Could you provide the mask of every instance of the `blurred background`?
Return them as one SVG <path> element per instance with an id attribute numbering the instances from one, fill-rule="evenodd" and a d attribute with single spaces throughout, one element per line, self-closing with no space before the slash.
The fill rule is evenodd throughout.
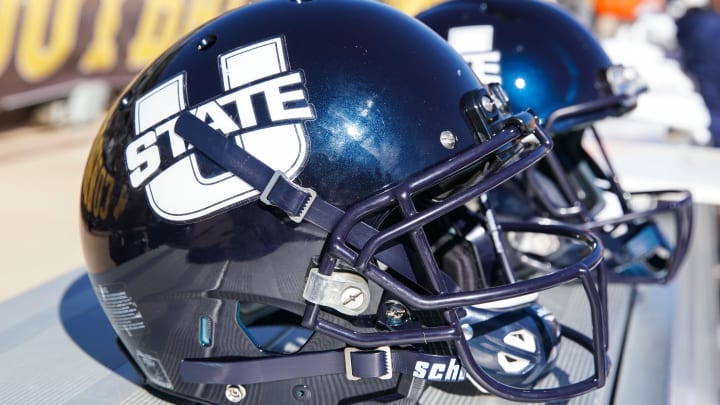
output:
<path id="1" fill-rule="evenodd" d="M 1 0 L 0 5 L 0 208 L 5 232 L 0 233 L 0 256 L 4 259 L 0 276 L 0 303 L 15 299 L 53 280 L 84 268 L 78 233 L 80 185 L 88 150 L 109 104 L 131 79 L 173 42 L 202 23 L 226 11 L 250 3 L 245 0 Z M 603 120 L 598 126 L 626 189 L 689 188 L 702 209 L 702 252 L 708 265 L 696 270 L 710 275 L 703 282 L 717 292 L 717 245 L 720 157 L 720 87 L 720 0 L 557 0 L 598 36 L 613 62 L 635 67 L 650 89 L 640 97 L 637 109 L 621 118 Z M 435 0 L 385 0 L 411 16 L 441 1 Z M 687 321 L 702 322 L 713 319 L 711 339 L 717 348 L 717 295 L 711 297 L 712 317 Z M 705 377 L 715 379 L 716 373 Z"/>

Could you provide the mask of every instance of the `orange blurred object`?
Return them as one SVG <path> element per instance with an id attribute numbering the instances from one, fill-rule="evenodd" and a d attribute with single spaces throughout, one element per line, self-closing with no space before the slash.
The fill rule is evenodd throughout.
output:
<path id="1" fill-rule="evenodd" d="M 595 0 L 595 11 L 598 16 L 609 17 L 614 17 L 623 21 L 631 21 L 635 19 L 640 11 L 646 10 L 649 11 L 658 11 L 663 9 L 665 5 L 665 0 Z"/>

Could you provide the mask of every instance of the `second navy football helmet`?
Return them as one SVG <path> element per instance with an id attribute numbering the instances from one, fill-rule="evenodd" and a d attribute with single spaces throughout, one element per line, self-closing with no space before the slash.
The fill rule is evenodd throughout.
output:
<path id="1" fill-rule="evenodd" d="M 493 205 L 499 215 L 527 219 L 533 218 L 572 224 L 594 231 L 602 239 L 611 281 L 665 283 L 674 277 L 687 252 L 690 240 L 692 219 L 692 201 L 690 193 L 684 190 L 626 192 L 620 184 L 600 139 L 592 124 L 602 118 L 621 115 L 633 109 L 644 87 L 634 70 L 612 63 L 592 33 L 563 8 L 548 1 L 532 0 L 451 0 L 422 12 L 418 18 L 444 37 L 466 60 L 482 81 L 501 83 L 515 109 L 533 108 L 545 129 L 553 138 L 554 150 L 539 164 L 490 194 Z M 528 238 L 515 238 L 513 243 L 536 244 L 535 252 L 540 256 L 561 254 L 561 244 L 546 238 L 534 242 Z M 521 261 L 537 269 L 533 257 L 522 255 Z"/>

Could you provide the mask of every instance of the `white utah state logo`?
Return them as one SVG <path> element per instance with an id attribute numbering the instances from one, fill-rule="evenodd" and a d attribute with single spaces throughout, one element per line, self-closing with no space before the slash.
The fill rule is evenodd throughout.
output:
<path id="1" fill-rule="evenodd" d="M 298 175 L 309 154 L 307 133 L 304 122 L 315 118 L 313 106 L 309 103 L 303 72 L 290 70 L 284 37 L 280 36 L 234 49 L 218 57 L 220 74 L 225 92 L 188 110 L 216 130 L 234 138 L 237 144 L 275 170 L 281 170 L 292 180 Z M 173 130 L 179 113 L 187 109 L 186 76 L 181 73 L 144 94 L 135 104 L 135 138 L 126 148 L 126 160 L 132 188 L 144 187 L 150 205 L 157 215 L 171 221 L 185 221 L 198 219 L 256 196 L 260 193 L 239 178 L 215 166 L 196 154 Z M 264 100 L 266 111 L 255 111 L 257 100 Z M 170 155 L 170 163 L 163 162 Z"/>
<path id="2" fill-rule="evenodd" d="M 494 34 L 494 27 L 491 25 L 474 25 L 472 26 L 462 26 L 450 28 L 448 34 L 448 42 L 457 52 L 463 56 L 481 82 L 486 84 L 494 82 L 502 84 L 501 71 L 501 53 L 493 48 Z"/>

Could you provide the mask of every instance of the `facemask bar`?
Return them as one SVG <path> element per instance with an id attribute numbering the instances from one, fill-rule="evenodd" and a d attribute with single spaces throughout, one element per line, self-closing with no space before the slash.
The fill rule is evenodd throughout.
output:
<path id="1" fill-rule="evenodd" d="M 613 115 L 620 115 L 635 108 L 637 103 L 637 99 L 640 94 L 647 91 L 647 87 L 634 69 L 620 65 L 614 65 L 606 69 L 601 80 L 601 86 L 607 88 L 609 95 L 586 102 L 557 109 L 551 113 L 543 124 L 544 129 L 549 133 L 564 131 L 574 126 L 578 126 L 606 116 L 610 110 Z"/>
<path id="2" fill-rule="evenodd" d="M 549 115 L 542 127 L 550 134 L 568 130 L 575 126 L 586 125 L 596 119 L 601 119 L 608 115 L 620 115 L 635 108 L 640 94 L 647 91 L 647 87 L 635 69 L 621 65 L 613 65 L 606 69 L 602 75 L 601 86 L 607 89 L 610 95 L 586 102 L 557 109 Z M 573 187 L 562 174 L 564 171 L 554 151 L 545 158 L 547 163 L 554 174 L 559 190 L 570 204 L 566 207 L 560 207 L 553 203 L 541 192 L 542 188 L 537 182 L 532 174 L 536 167 L 531 168 L 529 174 L 525 178 L 531 187 L 536 190 L 536 195 L 547 211 L 555 218 L 566 218 L 578 216 L 584 221 L 590 221 L 592 218 L 576 195 Z M 610 182 L 611 191 L 620 197 L 624 194 L 617 181 L 617 177 L 608 157 L 604 147 L 595 129 L 589 126 L 602 154 L 607 170 L 605 176 Z M 624 212 L 630 211 L 625 198 L 618 198 Z"/>
<path id="3" fill-rule="evenodd" d="M 627 193 L 623 190 L 600 137 L 594 127 L 590 126 L 588 130 L 597 146 L 604 168 L 600 167 L 594 160 L 588 159 L 591 169 L 608 182 L 608 191 L 616 197 L 622 211 L 621 215 L 611 219 L 598 221 L 577 195 L 557 156 L 557 151 L 551 151 L 545 159 L 555 183 L 567 202 L 568 206 L 560 206 L 551 200 L 543 190 L 543 186 L 539 183 L 535 174 L 537 167 L 531 167 L 523 177 L 534 196 L 542 207 L 552 218 L 577 224 L 590 231 L 602 233 L 605 227 L 613 228 L 624 223 L 638 223 L 652 221 L 652 217 L 668 213 L 672 215 L 675 228 L 675 244 L 667 261 L 667 268 L 650 277 L 617 274 L 610 269 L 609 281 L 631 283 L 653 283 L 666 284 L 674 278 L 688 251 L 692 230 L 692 196 L 688 190 L 665 190 Z M 653 209 L 636 212 L 631 208 L 632 198 L 643 198 L 648 197 L 657 203 Z"/>
<path id="4" fill-rule="evenodd" d="M 521 395 L 507 399 L 540 402 L 550 402 L 562 399 L 559 395 L 566 399 L 577 396 L 604 385 L 607 377 L 609 362 L 607 355 L 608 343 L 607 286 L 606 272 L 602 270 L 603 262 L 599 262 L 592 273 L 584 272 L 577 277 L 581 282 L 590 304 L 590 311 L 593 328 L 592 338 L 562 323 L 561 336 L 579 345 L 593 355 L 594 374 L 579 382 L 556 388 L 542 389 L 531 389 L 517 390 Z M 546 226 L 538 227 L 526 222 L 501 222 L 500 226 L 504 232 L 534 232 L 559 236 L 567 236 L 572 232 L 572 228 L 565 228 L 569 233 L 555 231 L 553 226 Z M 478 388 L 497 394 L 496 390 L 507 390 L 507 386 L 494 379 L 477 366 L 477 376 L 468 371 L 468 379 Z M 469 346 L 464 348 L 463 342 L 457 342 L 458 356 L 464 364 L 473 364 Z M 478 376 L 485 380 L 477 380 Z M 551 270 L 552 275 L 556 270 Z"/>
<path id="5" fill-rule="evenodd" d="M 544 160 L 553 176 L 553 180 L 558 187 L 568 205 L 562 206 L 551 200 L 543 190 L 543 185 L 538 182 L 536 173 L 538 170 L 537 166 L 531 167 L 524 176 L 523 179 L 533 191 L 533 195 L 537 198 L 544 210 L 550 213 L 551 217 L 570 221 L 574 223 L 579 223 L 592 221 L 593 217 L 588 208 L 580 199 L 575 188 L 570 182 L 558 157 L 558 151 L 554 150 L 549 153 Z M 618 197 L 618 201 L 623 212 L 630 212 L 626 194 L 622 188 L 608 157 L 603 144 L 594 128 L 590 125 L 589 130 L 593 135 L 603 159 L 606 170 L 601 169 L 595 162 L 590 159 L 588 161 L 594 171 L 601 174 L 602 178 L 608 181 L 609 191 Z"/>
<path id="6" fill-rule="evenodd" d="M 503 182 L 540 157 L 536 152 L 499 170 L 473 186 L 448 196 L 442 202 L 423 210 L 418 210 L 412 197 L 449 178 L 467 166 L 486 156 L 506 143 L 502 138 L 517 130 L 509 126 L 485 143 L 461 154 L 451 160 L 412 177 L 400 184 L 351 207 L 337 225 L 327 242 L 320 262 L 319 273 L 330 277 L 340 261 L 349 264 L 359 273 L 376 283 L 414 310 L 444 310 L 447 326 L 426 327 L 420 330 L 396 330 L 379 333 L 363 333 L 322 318 L 320 305 L 309 303 L 303 317 L 303 326 L 315 329 L 357 347 L 368 348 L 390 345 L 419 344 L 451 340 L 470 378 L 491 393 L 507 399 L 527 401 L 544 401 L 568 398 L 588 391 L 604 384 L 606 373 L 606 344 L 604 302 L 603 293 L 597 290 L 591 271 L 598 267 L 602 259 L 600 243 L 593 236 L 565 226 L 544 226 L 542 231 L 574 238 L 590 247 L 590 253 L 575 264 L 531 280 L 477 291 L 458 291 L 437 265 L 424 231 L 423 226 L 459 207 Z M 575 341 L 594 355 L 595 375 L 579 383 L 551 389 L 527 390 L 505 385 L 495 380 L 475 364 L 460 327 L 461 307 L 512 298 L 554 287 L 574 279 L 580 279 L 589 299 L 594 327 L 592 340 L 569 328 L 563 331 L 563 336 Z M 409 237 L 429 282 L 430 294 L 420 294 L 387 271 L 381 270 L 374 262 L 383 249 L 402 236 Z M 363 246 L 356 250 L 347 238 L 352 229 L 365 218 L 375 213 L 390 209 L 394 205 L 398 205 L 405 218 L 372 236 Z M 534 226 L 512 225 L 507 224 L 510 230 L 529 231 Z M 487 147 L 489 151 L 476 156 L 475 149 Z M 600 284 L 605 282 L 600 274 Z"/>
<path id="7" fill-rule="evenodd" d="M 583 225 L 584 229 L 598 233 L 604 232 L 605 227 L 613 227 L 627 223 L 649 221 L 652 217 L 670 212 L 674 226 L 676 239 L 670 256 L 667 260 L 668 265 L 663 272 L 658 273 L 658 277 L 646 277 L 617 274 L 610 270 L 608 280 L 612 282 L 639 283 L 652 283 L 665 284 L 674 279 L 688 252 L 691 238 L 693 217 L 692 210 L 692 197 L 689 191 L 683 190 L 657 190 L 644 192 L 634 192 L 630 193 L 631 198 L 648 197 L 657 202 L 654 208 L 639 212 L 630 212 L 616 218 L 589 222 Z"/>

